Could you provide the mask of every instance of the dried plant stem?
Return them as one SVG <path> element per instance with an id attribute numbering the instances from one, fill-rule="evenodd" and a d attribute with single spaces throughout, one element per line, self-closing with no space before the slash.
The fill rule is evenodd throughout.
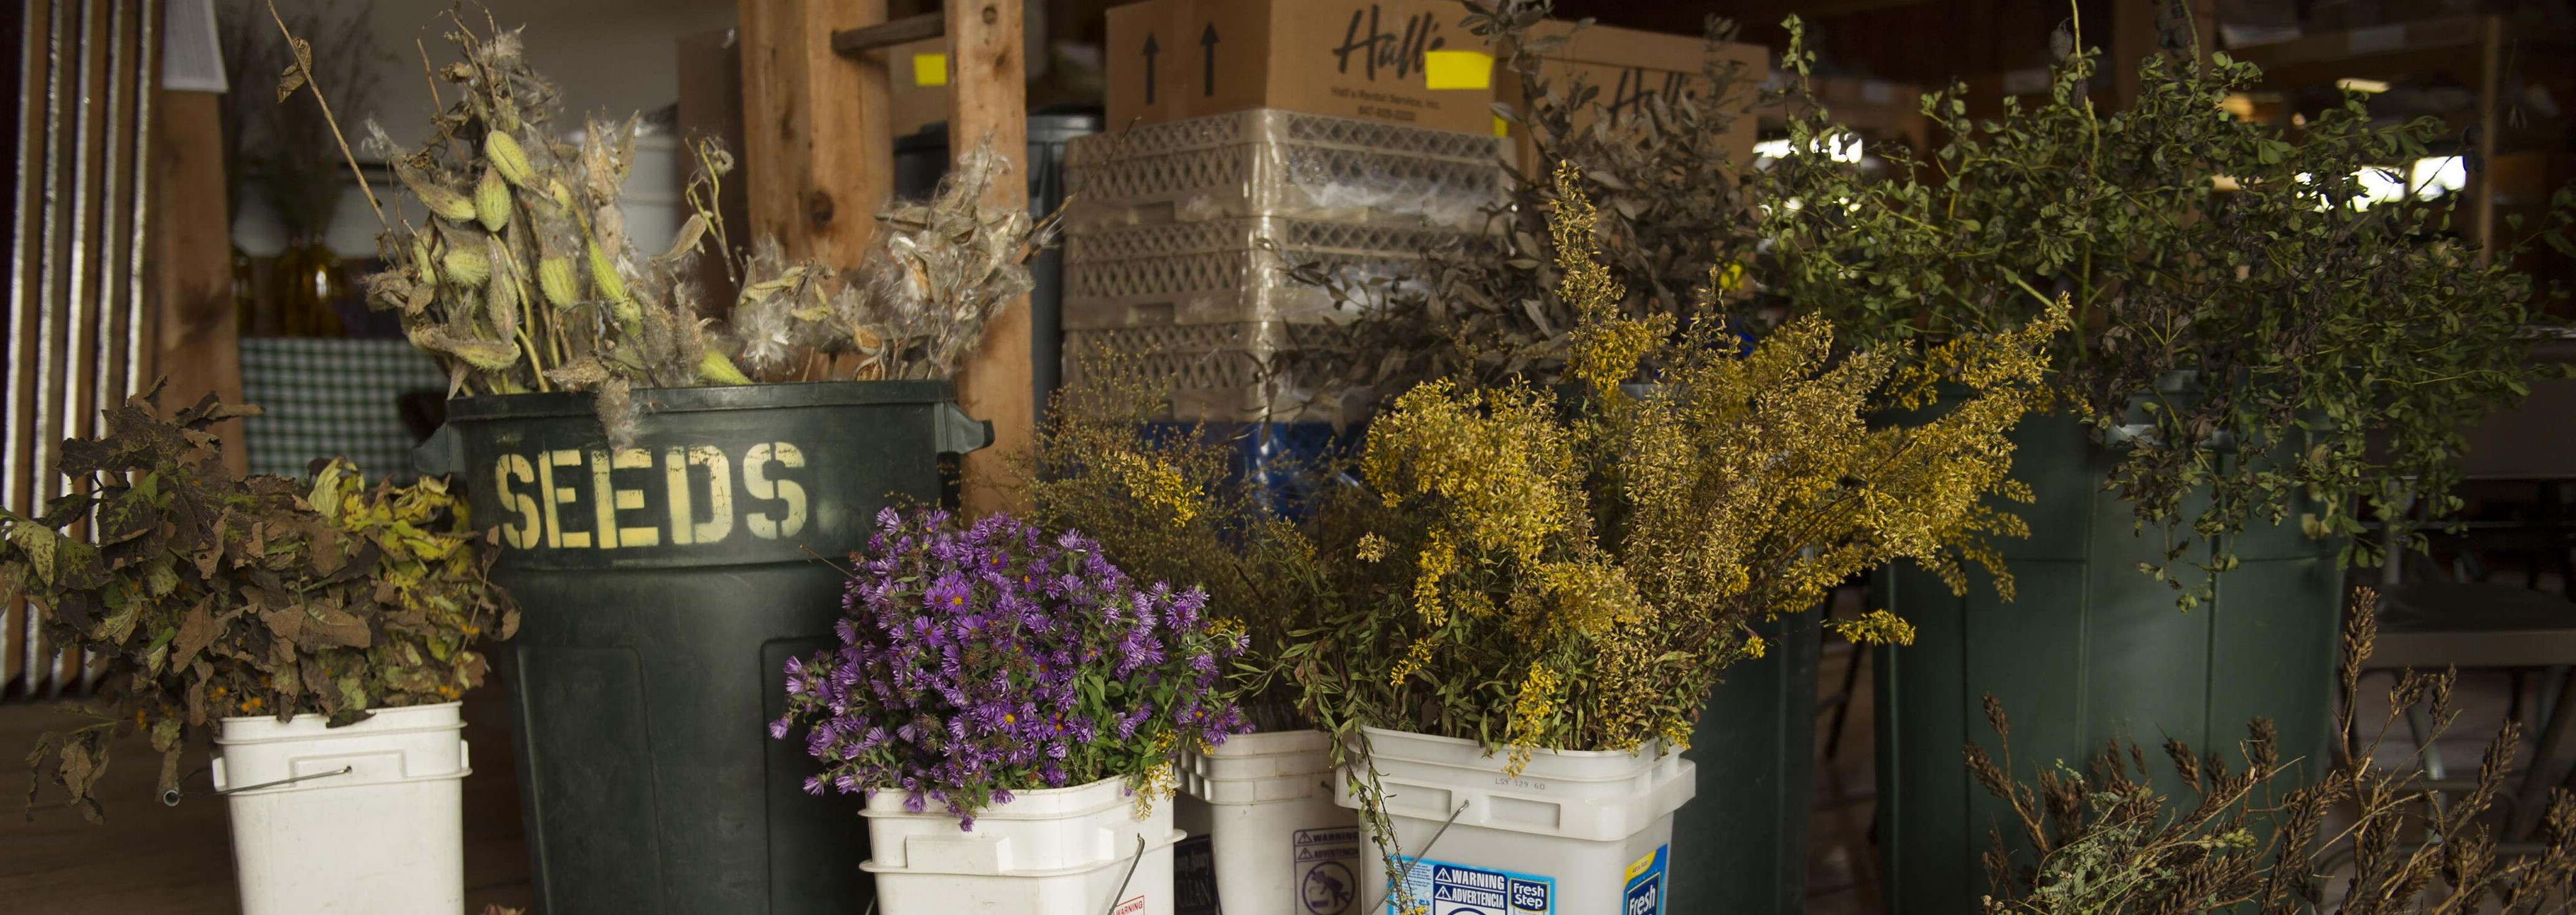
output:
<path id="1" fill-rule="evenodd" d="M 416 37 L 415 44 L 424 66 L 424 74 L 433 102 L 433 110 L 444 110 L 445 104 L 442 95 L 437 86 L 435 68 L 426 52 L 425 41 Z"/>
<path id="2" fill-rule="evenodd" d="M 698 164 L 697 172 L 684 191 L 684 199 L 693 213 L 703 219 L 717 241 L 717 260 L 723 264 L 729 282 L 739 284 L 742 278 L 718 204 L 721 199 L 722 173 L 731 168 L 731 161 L 719 149 L 703 144 L 691 147 Z"/>
<path id="3" fill-rule="evenodd" d="M 281 32 L 288 40 L 291 52 L 295 57 L 294 72 L 302 74 L 303 88 L 308 90 L 322 110 L 325 120 L 348 163 L 353 176 L 381 225 L 391 226 L 347 142 L 319 86 L 311 77 L 311 55 L 308 43 L 294 37 L 275 7 L 274 0 L 266 0 L 266 6 Z"/>
<path id="4" fill-rule="evenodd" d="M 543 356 L 542 350 L 530 336 L 524 325 L 517 331 L 517 339 L 535 371 L 533 375 L 537 390 L 541 392 L 550 391 L 551 387 L 546 375 L 548 370 L 547 361 Z"/>
<path id="5" fill-rule="evenodd" d="M 1998 761 L 1972 742 L 1966 752 L 1976 781 L 2011 807 L 2022 849 L 1998 840 L 1985 858 L 1996 889 L 1983 906 L 1988 915 L 2196 915 L 2257 903 L 2265 915 L 2324 911 L 2326 877 L 2349 866 L 2337 912 L 2366 915 L 2484 912 L 2492 900 L 2506 913 L 2565 912 L 2568 881 L 2576 866 L 2567 840 L 2576 833 L 2576 798 L 2557 790 L 2542 817 L 2539 854 L 2504 853 L 2494 837 L 2496 805 L 2522 735 L 2519 723 L 2508 722 L 2488 746 L 2472 788 L 2434 787 L 2419 770 L 2381 771 L 2370 752 L 2339 738 L 2334 765 L 2276 799 L 2271 789 L 2300 762 L 2277 759 L 2279 732 L 2259 718 L 2240 747 L 2247 766 L 2231 773 L 2216 753 L 2200 758 L 2177 739 L 2164 744 L 2178 781 L 2195 797 L 2159 793 L 2137 744 L 2114 740 L 2081 774 L 2064 764 L 2039 774 L 2035 787 L 2012 780 L 2011 734 L 2000 704 L 1988 696 L 1985 710 L 2001 745 Z M 2433 740 L 2458 717 L 2451 703 L 2452 674 L 2405 671 L 2390 688 L 2380 737 L 2398 727 L 2413 708 L 2429 706 Z M 2336 726 L 2349 732 L 2355 722 L 2354 688 L 2373 641 L 2373 597 L 2366 590 L 2345 629 Z M 2320 838 L 2317 828 L 2336 810 L 2349 810 L 2351 822 Z"/>

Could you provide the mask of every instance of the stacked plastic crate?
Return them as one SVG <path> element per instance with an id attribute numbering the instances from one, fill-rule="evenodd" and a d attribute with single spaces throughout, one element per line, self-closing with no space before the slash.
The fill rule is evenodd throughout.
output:
<path id="1" fill-rule="evenodd" d="M 1066 212 L 1065 367 L 1068 383 L 1079 383 L 1085 359 L 1107 354 L 1136 362 L 1167 388 L 1174 420 L 1225 423 L 1317 423 L 1339 420 L 1339 399 L 1297 370 L 1321 338 L 1314 329 L 1354 318 L 1325 291 L 1290 278 L 1288 267 L 1311 264 L 1348 283 L 1422 283 L 1421 253 L 1434 244 L 1483 227 L 1507 180 L 1499 139 L 1272 109 L 1254 109 L 1078 138 L 1069 149 L 1067 181 L 1073 199 Z"/>

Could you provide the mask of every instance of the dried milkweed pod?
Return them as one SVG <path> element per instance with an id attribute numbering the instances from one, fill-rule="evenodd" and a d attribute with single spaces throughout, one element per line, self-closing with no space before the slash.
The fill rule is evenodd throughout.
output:
<path id="1" fill-rule="evenodd" d="M 500 232 L 509 224 L 511 210 L 511 194 L 495 168 L 487 168 L 478 183 L 474 202 L 478 220 L 487 231 Z"/>
<path id="2" fill-rule="evenodd" d="M 503 179 L 515 187 L 528 187 L 533 173 L 527 154 L 520 145 L 506 130 L 494 129 L 486 133 L 484 147 L 486 157 Z"/>

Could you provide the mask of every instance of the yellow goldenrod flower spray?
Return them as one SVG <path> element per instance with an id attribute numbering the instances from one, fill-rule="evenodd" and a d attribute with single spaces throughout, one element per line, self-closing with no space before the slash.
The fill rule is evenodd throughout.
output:
<path id="1" fill-rule="evenodd" d="M 1573 167 L 1556 174 L 1559 203 L 1551 218 L 1562 297 L 1582 321 L 1569 335 L 1569 388 L 1550 392 L 1515 383 L 1479 388 L 1439 379 L 1400 394 L 1370 428 L 1360 466 L 1368 491 L 1325 510 L 1323 555 L 1347 557 L 1352 610 L 1304 672 L 1317 722 L 1349 735 L 1364 725 L 1472 739 L 1507 753 L 1506 773 L 1517 774 L 1533 750 L 1613 751 L 1682 746 L 1722 669 L 1766 651 L 1753 624 L 1814 607 L 1842 580 L 1894 559 L 1914 559 L 1963 588 L 1963 562 L 1995 567 L 1986 537 L 2023 534 L 2021 522 L 1988 502 L 2027 496 L 2008 476 L 2013 448 L 2005 435 L 2040 402 L 2044 344 L 2067 324 L 2062 308 L 2012 332 L 1959 338 L 1913 361 L 1837 351 L 1828 325 L 1806 318 L 1770 330 L 1743 356 L 1733 329 L 1708 320 L 1679 328 L 1668 314 L 1635 319 L 1620 311 L 1624 294 L 1597 258 L 1593 213 Z M 1882 610 L 1835 628 L 1859 641 L 1906 642 L 1912 627 Z M 1372 804 L 1367 820 L 1392 849 L 1383 813 Z M 1352 780 L 1364 800 L 1377 793 L 1373 778 Z M 1937 389 L 1946 409 L 1924 410 Z M 1713 274 L 1706 296 L 1728 282 Z"/>

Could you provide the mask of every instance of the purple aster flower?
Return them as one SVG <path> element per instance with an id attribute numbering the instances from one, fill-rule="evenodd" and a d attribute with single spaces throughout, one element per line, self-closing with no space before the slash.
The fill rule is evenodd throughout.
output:
<path id="1" fill-rule="evenodd" d="M 779 740 L 803 730 L 809 754 L 825 765 L 825 774 L 804 784 L 809 793 L 899 791 L 914 814 L 938 800 L 969 830 L 979 809 L 1011 801 L 1013 791 L 1143 775 L 1144 767 L 1173 761 L 1144 751 L 1139 741 L 1170 731 L 1211 741 L 1247 729 L 1221 684 L 1219 659 L 1241 653 L 1241 641 L 1204 631 L 1205 592 L 1157 582 L 1134 582 L 1103 555 L 1097 543 L 1071 530 L 1050 534 L 1005 515 L 990 516 L 960 527 L 944 513 L 883 511 L 866 550 L 854 556 L 834 649 L 784 666 L 787 713 L 767 727 Z"/>

